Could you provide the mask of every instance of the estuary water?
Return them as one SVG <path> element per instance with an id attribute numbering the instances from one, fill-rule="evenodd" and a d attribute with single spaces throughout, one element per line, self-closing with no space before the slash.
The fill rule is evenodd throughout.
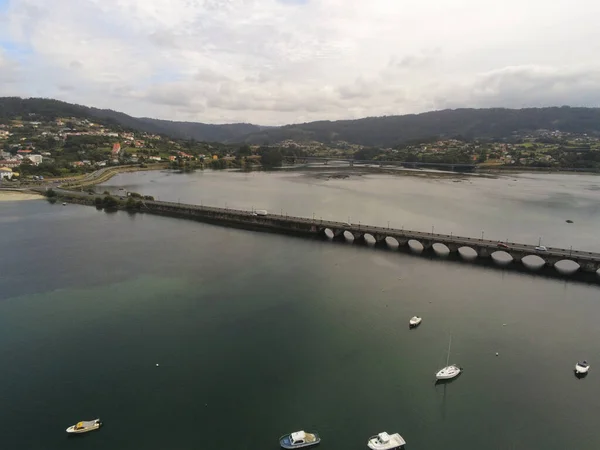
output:
<path id="1" fill-rule="evenodd" d="M 0 445 L 7 449 L 277 449 L 279 435 L 301 429 L 322 434 L 321 449 L 365 449 L 368 437 L 381 431 L 400 432 L 408 442 L 407 449 L 600 449 L 600 379 L 593 367 L 600 367 L 600 287 L 366 248 L 225 228 L 190 221 L 121 212 L 109 214 L 86 206 L 49 204 L 42 200 L 0 203 Z M 526 175 L 497 179 L 427 179 L 374 175 L 337 179 L 290 173 L 279 174 L 206 172 L 183 175 L 154 172 L 122 175 L 97 189 L 116 190 L 120 187 L 169 200 L 241 208 L 256 208 L 298 215 L 356 221 L 438 231 L 519 241 L 542 239 L 547 245 L 599 249 L 598 177 Z M 450 334 L 453 340 L 450 360 L 466 370 L 451 384 L 435 386 L 434 373 L 445 364 Z M 98 417 L 106 424 L 99 431 L 72 438 L 63 431 L 73 423 Z M 586 358 L 593 366 L 587 378 L 577 379 L 573 373 L 575 361 Z M 420 328 L 410 331 L 407 319 L 416 314 L 425 318 Z"/>

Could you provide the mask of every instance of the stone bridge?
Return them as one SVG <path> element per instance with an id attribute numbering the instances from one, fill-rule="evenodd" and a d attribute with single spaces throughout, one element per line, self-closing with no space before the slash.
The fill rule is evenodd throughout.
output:
<path id="1" fill-rule="evenodd" d="M 333 240 L 352 241 L 356 245 L 366 245 L 370 243 L 376 247 L 389 247 L 390 238 L 394 239 L 400 248 L 408 248 L 411 240 L 421 244 L 424 252 L 432 251 L 434 244 L 443 244 L 451 254 L 458 253 L 459 249 L 467 247 L 475 251 L 478 258 L 491 259 L 495 252 L 504 252 L 512 257 L 513 264 L 520 264 L 527 255 L 538 255 L 547 267 L 553 267 L 560 261 L 569 260 L 574 262 L 579 266 L 578 271 L 593 273 L 597 273 L 600 268 L 600 253 L 549 247 L 544 251 L 537 251 L 534 245 L 530 245 L 510 242 L 502 242 L 458 236 L 354 224 L 273 214 L 259 215 L 250 211 L 245 211 L 158 201 L 145 201 L 143 211 L 158 214 L 181 217 L 185 217 L 216 224 L 233 226 L 246 229 L 325 238 Z"/>
<path id="2" fill-rule="evenodd" d="M 364 165 L 384 167 L 385 166 L 392 166 L 417 169 L 416 168 L 444 169 L 446 170 L 464 172 L 476 170 L 476 165 L 467 163 L 436 163 L 414 162 L 409 162 L 393 160 L 357 160 L 352 158 L 318 157 L 308 157 L 294 156 L 292 157 L 286 157 L 286 162 L 290 162 L 293 164 L 320 163 L 327 165 L 330 163 L 341 162 L 349 164 L 352 167 L 356 165 Z"/>

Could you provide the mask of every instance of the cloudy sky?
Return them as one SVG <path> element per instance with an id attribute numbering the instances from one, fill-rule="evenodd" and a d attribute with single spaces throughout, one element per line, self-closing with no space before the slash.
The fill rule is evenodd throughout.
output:
<path id="1" fill-rule="evenodd" d="M 0 95 L 51 97 L 87 105 L 118 110 L 138 116 L 217 123 L 241 121 L 269 125 L 317 120 L 412 113 L 444 108 L 501 106 L 512 107 L 560 105 L 600 106 L 600 25 L 600 2 L 587 0 L 149 0 L 0 0 Z"/>

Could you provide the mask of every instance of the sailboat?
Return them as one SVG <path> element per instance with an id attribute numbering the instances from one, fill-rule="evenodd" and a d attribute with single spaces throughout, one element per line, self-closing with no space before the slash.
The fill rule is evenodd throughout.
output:
<path id="1" fill-rule="evenodd" d="M 451 346 L 451 335 L 450 338 L 448 352 L 447 356 L 446 367 L 443 368 L 436 373 L 436 380 L 447 380 L 452 379 L 458 376 L 462 372 L 462 368 L 456 365 L 449 365 L 450 352 Z"/>

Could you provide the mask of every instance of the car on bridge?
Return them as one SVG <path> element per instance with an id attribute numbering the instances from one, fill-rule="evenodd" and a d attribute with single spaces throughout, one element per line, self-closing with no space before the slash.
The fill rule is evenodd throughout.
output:
<path id="1" fill-rule="evenodd" d="M 510 248 L 507 244 L 500 242 L 498 242 L 497 245 L 497 247 L 505 249 L 509 249 Z"/>
<path id="2" fill-rule="evenodd" d="M 546 252 L 547 250 L 548 249 L 544 246 L 540 245 L 541 246 L 536 246 L 535 249 L 536 251 L 541 252 Z"/>

